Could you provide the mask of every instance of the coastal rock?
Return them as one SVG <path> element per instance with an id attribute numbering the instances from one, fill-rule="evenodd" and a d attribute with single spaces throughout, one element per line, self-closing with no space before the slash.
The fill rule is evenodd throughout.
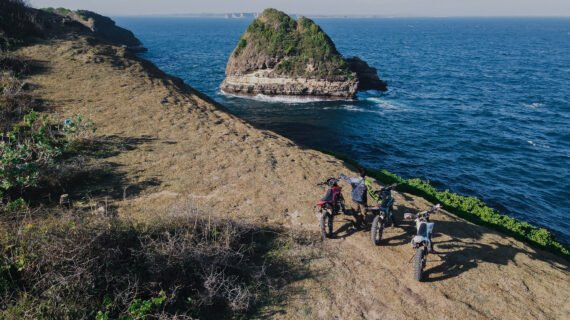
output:
<path id="1" fill-rule="evenodd" d="M 221 90 L 226 93 L 240 95 L 302 96 L 335 99 L 344 99 L 353 98 L 358 90 L 386 90 L 386 83 L 379 79 L 376 70 L 359 58 L 345 59 L 337 50 L 331 39 L 310 19 L 303 17 L 295 20 L 283 12 L 273 9 L 267 9 L 251 23 L 240 39 L 229 59 L 226 68 L 226 77 L 221 86 Z"/>
<path id="2" fill-rule="evenodd" d="M 369 66 L 366 62 L 361 59 L 357 57 L 347 58 L 346 60 L 349 65 L 350 70 L 356 73 L 359 83 L 358 90 L 378 90 L 383 91 L 387 90 L 387 86 L 386 82 L 379 79 L 376 68 Z"/>
<path id="3" fill-rule="evenodd" d="M 67 24 L 71 22 L 76 22 L 88 28 L 95 36 L 117 45 L 125 47 L 129 50 L 137 52 L 143 52 L 148 50 L 142 45 L 142 42 L 130 31 L 116 25 L 115 21 L 114 21 L 108 17 L 86 10 L 80 10 L 74 11 L 63 8 L 47 8 L 42 10 L 64 16 L 62 23 Z"/>

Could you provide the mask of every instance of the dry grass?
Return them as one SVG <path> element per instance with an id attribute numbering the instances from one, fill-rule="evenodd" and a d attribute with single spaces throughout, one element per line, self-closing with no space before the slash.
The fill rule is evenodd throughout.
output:
<path id="1" fill-rule="evenodd" d="M 263 229 L 229 220 L 212 219 L 188 204 L 176 205 L 161 217 L 144 222 L 114 218 L 110 215 L 100 215 L 84 211 L 57 211 L 46 215 L 46 210 L 3 215 L 1 220 L 2 274 L 0 281 L 0 317 L 8 319 L 63 318 L 83 319 L 94 318 L 97 313 L 114 318 L 121 316 L 136 318 L 140 311 L 153 318 L 221 318 L 236 317 L 254 312 L 264 303 L 269 301 L 275 284 L 272 276 L 284 277 L 282 271 L 292 269 L 275 251 L 282 250 L 283 240 L 276 241 L 279 232 Z M 160 296 L 164 291 L 164 300 L 152 305 L 147 311 L 136 308 L 144 302 Z"/>
<path id="2" fill-rule="evenodd" d="M 0 61 L 0 122 L 2 125 L 2 133 L 7 132 L 15 122 L 19 121 L 24 115 L 35 108 L 37 109 L 38 104 L 25 90 L 26 82 L 17 77 L 15 70 L 16 67 L 3 65 L 3 61 Z M 11 58 L 9 59 L 20 61 L 25 64 L 24 60 L 19 60 L 15 58 Z"/>

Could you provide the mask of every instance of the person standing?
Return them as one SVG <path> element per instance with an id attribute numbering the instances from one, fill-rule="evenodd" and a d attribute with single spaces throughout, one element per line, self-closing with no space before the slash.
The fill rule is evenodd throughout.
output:
<path id="1" fill-rule="evenodd" d="M 352 188 L 352 192 L 351 196 L 352 200 L 352 208 L 355 215 L 356 223 L 358 227 L 365 228 L 365 218 L 367 210 L 367 195 L 366 176 L 366 172 L 364 168 L 358 168 L 359 176 L 355 177 L 348 177 L 341 173 L 340 178 L 350 184 Z"/>

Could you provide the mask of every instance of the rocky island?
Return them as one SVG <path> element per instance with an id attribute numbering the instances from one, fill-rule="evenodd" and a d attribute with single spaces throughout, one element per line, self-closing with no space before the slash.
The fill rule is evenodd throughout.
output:
<path id="1" fill-rule="evenodd" d="M 221 90 L 225 93 L 239 95 L 299 96 L 335 99 L 351 99 L 360 90 L 378 90 L 385 91 L 387 87 L 385 82 L 379 79 L 376 69 L 371 67 L 364 61 L 356 57 L 347 59 L 341 55 L 328 35 L 313 21 L 305 17 L 295 20 L 283 12 L 273 9 L 267 9 L 251 23 L 240 39 L 229 59 L 226 69 L 226 77 L 221 86 Z"/>

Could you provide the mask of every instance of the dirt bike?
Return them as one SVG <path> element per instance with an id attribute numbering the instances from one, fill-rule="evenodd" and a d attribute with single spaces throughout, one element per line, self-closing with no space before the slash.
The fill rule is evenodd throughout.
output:
<path id="1" fill-rule="evenodd" d="M 378 203 L 378 207 L 369 209 L 375 216 L 372 223 L 371 230 L 371 240 L 375 245 L 379 245 L 382 239 L 384 228 L 390 223 L 395 226 L 396 224 L 395 220 L 392 213 L 394 199 L 391 191 L 399 184 L 393 184 L 376 191 L 372 191 L 371 197 L 375 199 Z"/>
<path id="2" fill-rule="evenodd" d="M 332 237 L 333 231 L 333 224 L 334 216 L 341 212 L 345 213 L 345 207 L 344 198 L 342 194 L 342 188 L 338 184 L 339 178 L 328 178 L 325 182 L 321 182 L 316 186 L 325 186 L 327 190 L 324 197 L 317 203 L 317 208 L 321 233 L 324 238 L 328 238 Z"/>
<path id="3" fill-rule="evenodd" d="M 422 281 L 423 271 L 425 267 L 428 253 L 433 250 L 432 235 L 434 223 L 429 220 L 430 215 L 436 212 L 442 207 L 438 204 L 425 211 L 421 212 L 416 215 L 407 212 L 403 217 L 407 220 L 415 219 L 417 233 L 411 242 L 412 247 L 416 250 L 413 260 L 414 270 L 414 278 L 418 281 Z"/>

